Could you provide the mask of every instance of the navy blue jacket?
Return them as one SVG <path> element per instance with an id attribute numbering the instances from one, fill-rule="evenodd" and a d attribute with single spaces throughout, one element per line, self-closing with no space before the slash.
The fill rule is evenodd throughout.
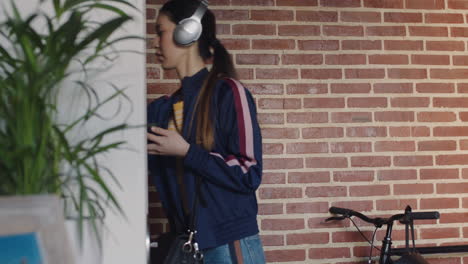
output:
<path id="1" fill-rule="evenodd" d="M 198 207 L 196 226 L 197 232 L 196 239 L 201 249 L 216 247 L 255 234 L 259 232 L 256 218 L 258 209 L 255 193 L 260 184 L 262 175 L 262 143 L 261 134 L 256 115 L 255 101 L 249 91 L 242 86 L 238 81 L 231 79 L 220 79 L 216 84 L 212 99 L 213 118 L 215 126 L 214 147 L 210 152 L 195 143 L 196 119 L 194 118 L 192 131 L 189 131 L 190 121 L 194 112 L 195 102 L 203 82 L 208 75 L 208 69 L 203 69 L 194 75 L 183 79 L 181 90 L 173 95 L 159 98 L 152 102 L 147 109 L 148 123 L 153 123 L 163 128 L 167 128 L 172 112 L 173 103 L 177 100 L 175 94 L 182 94 L 184 103 L 184 118 L 182 134 L 190 145 L 188 152 L 183 161 L 184 165 L 184 182 L 187 193 L 188 204 L 190 209 L 194 199 L 195 189 L 195 177 L 201 177 L 202 181 L 200 188 L 203 202 Z M 184 219 L 184 215 L 175 173 L 175 158 L 167 156 L 148 155 L 148 164 L 151 178 L 156 187 L 163 206 L 172 225 L 174 219 Z"/>

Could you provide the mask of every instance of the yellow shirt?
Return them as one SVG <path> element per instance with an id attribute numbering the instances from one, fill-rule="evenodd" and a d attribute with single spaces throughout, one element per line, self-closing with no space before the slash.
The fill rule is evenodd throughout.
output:
<path id="1" fill-rule="evenodd" d="M 176 126 L 179 130 L 179 134 L 182 130 L 183 120 L 183 101 L 182 101 L 175 103 L 173 106 L 173 108 L 175 119 L 177 125 L 175 125 L 173 119 L 171 118 L 168 125 L 168 130 L 175 131 L 177 131 Z"/>

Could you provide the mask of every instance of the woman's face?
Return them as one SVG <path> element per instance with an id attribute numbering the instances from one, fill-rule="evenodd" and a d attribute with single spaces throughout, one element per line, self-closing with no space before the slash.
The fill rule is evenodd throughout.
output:
<path id="1" fill-rule="evenodd" d="M 187 56 L 188 52 L 188 48 L 176 45 L 173 39 L 173 32 L 176 26 L 176 24 L 170 20 L 168 16 L 162 13 L 158 17 L 156 21 L 156 37 L 153 41 L 154 48 L 156 49 L 156 56 L 157 60 L 161 65 L 163 69 L 174 69 L 179 66 L 184 60 Z"/>

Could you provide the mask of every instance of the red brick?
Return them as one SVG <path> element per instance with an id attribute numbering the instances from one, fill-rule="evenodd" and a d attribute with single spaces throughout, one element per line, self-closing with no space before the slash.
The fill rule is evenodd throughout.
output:
<path id="1" fill-rule="evenodd" d="M 325 55 L 325 64 L 332 65 L 357 65 L 366 64 L 366 56 L 362 54 L 341 54 L 337 55 Z"/>
<path id="2" fill-rule="evenodd" d="M 457 65 L 468 66 L 468 56 L 457 56 L 455 55 L 451 58 L 453 58 L 453 65 Z"/>
<path id="3" fill-rule="evenodd" d="M 160 79 L 160 72 L 159 68 L 153 67 L 146 67 L 146 75 L 147 79 Z"/>
<path id="4" fill-rule="evenodd" d="M 278 154 L 282 154 L 283 152 L 283 146 L 282 144 L 268 143 L 264 143 L 263 146 L 263 154 L 270 155 Z"/>
<path id="5" fill-rule="evenodd" d="M 345 75 L 347 79 L 381 79 L 385 77 L 385 70 L 383 69 L 345 69 Z"/>
<path id="6" fill-rule="evenodd" d="M 317 6 L 318 4 L 318 0 L 276 0 L 276 5 L 279 6 Z"/>
<path id="7" fill-rule="evenodd" d="M 459 116 L 461 121 L 467 121 L 468 119 L 468 112 L 459 112 Z"/>
<path id="8" fill-rule="evenodd" d="M 347 200 L 345 201 L 341 200 L 343 201 L 334 202 L 330 205 L 333 206 L 343 208 L 347 208 L 360 212 L 369 212 L 373 210 L 373 201 L 361 201 L 363 200 L 357 201 L 351 201 Z"/>
<path id="9" fill-rule="evenodd" d="M 281 188 L 279 187 L 269 188 L 263 187 L 258 190 L 260 199 L 279 199 L 298 198 L 302 198 L 302 188 L 288 187 Z"/>
<path id="10" fill-rule="evenodd" d="M 440 223 L 463 223 L 461 224 L 468 222 L 468 213 L 466 212 L 462 212 L 464 213 L 447 213 L 441 214 L 440 221 Z M 448 208 L 446 207 L 439 207 L 442 208 Z M 455 245 L 459 245 L 457 242 Z"/>
<path id="11" fill-rule="evenodd" d="M 286 54 L 282 55 L 281 60 L 283 65 L 319 65 L 323 63 L 323 55 L 319 54 Z"/>
<path id="12" fill-rule="evenodd" d="M 330 177 L 329 172 L 326 172 L 321 171 L 317 172 L 288 172 L 288 183 L 325 183 L 330 182 Z"/>
<path id="13" fill-rule="evenodd" d="M 412 93 L 413 91 L 413 85 L 410 83 L 378 83 L 374 84 L 374 92 L 377 93 Z"/>
<path id="14" fill-rule="evenodd" d="M 465 43 L 462 41 L 426 41 L 426 49 L 429 51 L 433 50 L 436 51 L 464 51 L 465 49 Z"/>
<path id="15" fill-rule="evenodd" d="M 424 42 L 420 40 L 385 40 L 384 43 L 384 49 L 387 50 L 423 50 L 424 46 Z"/>
<path id="16" fill-rule="evenodd" d="M 350 186 L 349 188 L 349 192 L 351 197 L 357 197 L 376 196 L 381 196 L 390 195 L 390 186 L 388 185 L 366 185 L 364 186 Z"/>
<path id="17" fill-rule="evenodd" d="M 253 78 L 253 69 L 241 68 L 236 70 L 237 72 L 238 77 L 242 80 L 252 80 Z"/>
<path id="18" fill-rule="evenodd" d="M 375 112 L 375 121 L 388 122 L 413 122 L 414 120 L 414 112 L 410 111 L 387 111 L 383 112 Z"/>
<path id="19" fill-rule="evenodd" d="M 436 164 L 439 165 L 464 165 L 468 164 L 468 154 L 458 154 L 460 155 L 454 154 L 456 155 L 440 155 L 436 156 Z M 468 189 L 468 188 L 466 189 L 467 191 Z"/>
<path id="20" fill-rule="evenodd" d="M 284 115 L 281 113 L 258 113 L 257 116 L 257 118 L 260 124 L 284 124 Z"/>
<path id="21" fill-rule="evenodd" d="M 263 219 L 261 222 L 261 229 L 264 230 L 295 230 L 304 229 L 305 225 L 304 224 L 304 219 Z"/>
<path id="22" fill-rule="evenodd" d="M 447 55 L 412 55 L 411 58 L 411 62 L 412 64 L 423 65 L 449 65 L 450 63 L 450 57 Z"/>
<path id="23" fill-rule="evenodd" d="M 459 199 L 457 198 L 428 198 L 426 199 L 421 199 L 420 204 L 421 204 L 420 208 L 421 210 L 434 209 L 436 210 L 442 208 L 446 209 L 447 208 L 458 208 L 459 206 Z"/>
<path id="24" fill-rule="evenodd" d="M 379 12 L 348 12 L 344 11 L 340 13 L 340 20 L 344 22 L 363 22 L 376 23 L 381 22 L 381 16 Z"/>
<path id="25" fill-rule="evenodd" d="M 468 148 L 468 140 L 460 140 L 460 149 L 463 150 L 467 150 Z M 464 178 L 468 178 L 468 174 L 467 177 Z"/>
<path id="26" fill-rule="evenodd" d="M 407 205 L 411 206 L 413 210 L 418 208 L 417 205 L 417 200 L 415 199 L 398 199 L 394 200 L 380 200 L 376 201 L 376 209 L 380 211 L 395 210 L 403 210 Z"/>
<path id="27" fill-rule="evenodd" d="M 305 249 L 282 249 L 280 250 L 266 250 L 265 252 L 265 256 L 266 260 L 268 263 L 277 262 L 281 262 L 300 261 L 304 261 L 306 257 L 306 253 Z"/>
<path id="28" fill-rule="evenodd" d="M 307 197 L 343 197 L 347 195 L 347 193 L 346 186 L 322 186 L 318 187 L 307 187 L 305 193 Z"/>
<path id="29" fill-rule="evenodd" d="M 430 128 L 422 126 L 418 126 L 416 127 L 390 127 L 389 129 L 391 138 L 392 137 L 426 137 L 430 136 Z"/>
<path id="30" fill-rule="evenodd" d="M 468 79 L 468 70 L 464 69 L 432 69 L 430 73 L 431 77 L 431 78 L 438 79 Z"/>
<path id="31" fill-rule="evenodd" d="M 468 37 L 468 28 L 464 27 L 452 27 L 451 30 L 451 36 L 454 37 Z"/>
<path id="32" fill-rule="evenodd" d="M 294 18 L 294 12 L 291 10 L 250 10 L 250 20 L 271 21 L 292 21 Z"/>
<path id="33" fill-rule="evenodd" d="M 240 54 L 236 55 L 236 63 L 240 65 L 278 65 L 279 63 L 279 56 L 275 54 Z"/>
<path id="34" fill-rule="evenodd" d="M 216 34 L 219 35 L 227 35 L 231 34 L 231 25 L 229 24 L 217 24 L 216 27 Z"/>
<path id="35" fill-rule="evenodd" d="M 344 168 L 348 167 L 348 163 L 346 158 L 336 157 L 315 157 L 313 158 L 306 158 L 306 167 L 309 168 Z M 319 187 L 322 188 L 324 187 Z"/>
<path id="36" fill-rule="evenodd" d="M 446 24 L 453 23 L 464 23 L 464 18 L 462 14 L 452 13 L 426 13 L 425 16 L 425 23 L 442 23 Z"/>
<path id="37" fill-rule="evenodd" d="M 463 136 L 468 136 L 468 127 L 460 126 L 455 126 L 453 127 L 434 127 L 434 136 L 438 137 L 442 137 Z"/>
<path id="38" fill-rule="evenodd" d="M 259 100 L 258 104 L 259 108 L 264 109 L 297 109 L 301 108 L 301 103 L 300 99 L 290 98 L 281 99 L 273 98 L 264 98 Z"/>
<path id="39" fill-rule="evenodd" d="M 341 79 L 342 77 L 342 70 L 340 69 L 301 69 L 301 78 L 304 79 Z"/>
<path id="40" fill-rule="evenodd" d="M 320 28 L 319 26 L 311 25 L 279 25 L 278 28 L 278 35 L 281 36 L 319 36 L 320 34 Z"/>
<path id="41" fill-rule="evenodd" d="M 346 128 L 346 136 L 349 137 L 386 137 L 387 135 L 387 131 L 385 127 L 350 127 Z"/>
<path id="42" fill-rule="evenodd" d="M 419 93 L 453 93 L 455 89 L 454 88 L 454 84 L 450 83 L 417 83 L 416 86 L 416 91 Z"/>
<path id="43" fill-rule="evenodd" d="M 332 26 L 324 25 L 322 29 L 323 29 L 323 34 L 326 36 L 364 36 L 363 26 Z"/>
<path id="44" fill-rule="evenodd" d="M 342 49 L 345 50 L 381 50 L 382 48 L 382 41 L 380 40 L 342 40 Z"/>
<path id="45" fill-rule="evenodd" d="M 348 112 L 335 112 L 331 113 L 332 122 L 335 123 L 355 123 L 372 122 L 372 113 L 368 112 L 352 112 L 346 111 Z"/>
<path id="46" fill-rule="evenodd" d="M 456 150 L 457 146 L 456 145 L 456 141 L 452 141 L 448 140 L 444 141 L 442 140 L 438 140 L 440 141 L 422 141 L 418 142 L 418 151 L 444 151 L 444 150 L 448 151 L 452 150 L 452 151 Z M 433 121 L 436 122 L 438 121 Z"/>
<path id="47" fill-rule="evenodd" d="M 468 2 L 467 2 L 464 0 L 448 0 L 448 8 L 453 9 L 468 9 Z"/>
<path id="48" fill-rule="evenodd" d="M 345 105 L 344 98 L 305 98 L 304 101 L 304 108 L 344 108 Z"/>
<path id="49" fill-rule="evenodd" d="M 286 213 L 289 214 L 299 214 L 320 213 L 327 213 L 328 211 L 328 202 L 304 202 L 300 203 L 287 203 L 286 206 Z"/>
<path id="50" fill-rule="evenodd" d="M 283 246 L 284 244 L 284 236 L 282 235 L 261 235 L 261 240 L 263 245 L 266 246 Z"/>
<path id="51" fill-rule="evenodd" d="M 231 3 L 234 7 L 235 5 L 244 6 L 274 6 L 274 0 L 231 0 Z"/>
<path id="52" fill-rule="evenodd" d="M 246 39 L 222 39 L 221 41 L 224 46 L 229 50 L 243 50 L 250 49 L 250 40 Z"/>
<path id="53" fill-rule="evenodd" d="M 402 69 L 388 69 L 388 76 L 389 78 L 398 79 L 426 79 L 427 77 L 427 70 L 425 69 L 406 69 L 400 68 Z"/>
<path id="54" fill-rule="evenodd" d="M 264 172 L 262 176 L 262 184 L 282 184 L 286 183 L 286 178 L 285 173 L 266 172 Z"/>
<path id="55" fill-rule="evenodd" d="M 253 49 L 264 50 L 281 50 L 294 49 L 295 47 L 295 41 L 293 40 L 282 39 L 280 40 L 275 40 L 273 41 L 269 39 L 259 39 L 257 40 L 252 40 L 252 47 Z"/>
<path id="56" fill-rule="evenodd" d="M 332 235 L 332 242 L 335 243 L 345 243 L 360 242 L 364 241 L 362 236 L 359 232 L 353 231 L 337 231 L 339 232 L 334 232 L 330 235 Z M 363 231 L 363 234 L 367 237 L 372 237 L 372 231 Z"/>
<path id="57" fill-rule="evenodd" d="M 286 68 L 280 69 L 282 68 L 266 69 L 258 69 L 257 67 L 256 72 L 256 78 L 259 79 L 297 79 L 298 77 L 298 73 L 297 69 L 290 69 Z"/>
<path id="58" fill-rule="evenodd" d="M 335 83 L 331 84 L 331 93 L 343 93 L 347 94 L 354 93 L 369 93 L 371 90 L 371 85 L 368 83 Z"/>
<path id="59" fill-rule="evenodd" d="M 327 85 L 328 84 L 310 83 L 300 83 L 296 84 L 288 84 L 287 87 L 287 94 L 321 94 L 326 93 L 328 92 Z"/>
<path id="60" fill-rule="evenodd" d="M 458 92 L 459 93 L 468 93 L 468 83 L 459 83 L 457 84 Z"/>
<path id="61" fill-rule="evenodd" d="M 330 143 L 330 149 L 332 153 L 354 153 L 367 152 L 371 152 L 372 150 L 372 144 L 369 142 L 334 142 Z"/>
<path id="62" fill-rule="evenodd" d="M 361 5 L 361 4 L 359 0 L 320 0 L 320 5 L 326 7 L 360 7 Z"/>
<path id="63" fill-rule="evenodd" d="M 433 106 L 435 107 L 454 108 L 467 108 L 468 106 L 468 97 L 462 98 L 443 98 L 437 97 L 433 99 Z"/>
<path id="64" fill-rule="evenodd" d="M 333 172 L 333 180 L 336 182 L 370 182 L 374 180 L 374 172 L 372 171 L 337 171 Z"/>
<path id="65" fill-rule="evenodd" d="M 339 41 L 337 40 L 298 40 L 298 46 L 300 50 L 338 50 L 339 48 Z M 276 39 L 275 41 L 272 42 L 276 42 Z"/>
<path id="66" fill-rule="evenodd" d="M 403 26 L 368 26 L 366 30 L 366 34 L 369 36 L 406 36 L 406 28 Z"/>
<path id="67" fill-rule="evenodd" d="M 391 64 L 409 64 L 409 60 L 407 55 L 392 54 L 390 55 L 369 55 L 369 64 L 382 64 L 386 65 Z"/>
<path id="68" fill-rule="evenodd" d="M 268 159 L 264 159 L 264 170 L 288 169 L 294 169 L 303 168 L 303 159 L 301 158 L 278 158 L 272 159 L 274 158 L 270 158 Z"/>
<path id="69" fill-rule="evenodd" d="M 395 183 L 393 193 L 394 191 L 394 195 L 402 195 L 421 194 L 431 194 L 434 192 L 434 188 L 433 184 L 424 184 L 418 183 L 420 184 L 396 184 Z"/>
<path id="70" fill-rule="evenodd" d="M 286 235 L 287 245 L 306 245 L 321 244 L 325 244 L 329 242 L 329 237 L 328 233 L 324 232 L 318 233 L 320 232 L 315 232 L 313 233 L 308 233 L 292 234 L 288 234 Z"/>
<path id="71" fill-rule="evenodd" d="M 459 229 L 457 228 L 444 228 L 439 227 L 435 228 L 425 229 L 420 229 L 421 239 L 432 239 L 451 238 L 456 238 L 460 237 Z"/>
<path id="72" fill-rule="evenodd" d="M 422 23 L 423 19 L 422 18 L 422 14 L 420 13 L 411 13 L 391 12 L 388 12 L 384 13 L 384 20 L 385 22 L 396 23 Z"/>
<path id="73" fill-rule="evenodd" d="M 352 98 L 348 98 L 347 102 L 347 106 L 350 108 L 383 108 L 387 107 L 387 98 L 383 97 L 373 97 L 375 98 L 369 97 L 356 97 Z"/>
<path id="74" fill-rule="evenodd" d="M 448 37 L 448 28 L 446 27 L 440 27 L 420 26 L 409 26 L 409 32 L 410 36 L 416 36 L 437 37 Z"/>
<path id="75" fill-rule="evenodd" d="M 318 113 L 314 112 L 308 112 L 300 113 L 295 112 L 291 113 L 287 113 L 287 122 L 290 123 L 303 123 L 307 124 L 314 123 L 327 123 L 328 121 L 328 113 L 326 112 L 322 112 Z"/>
<path id="76" fill-rule="evenodd" d="M 386 156 L 360 156 L 356 157 L 351 157 L 351 166 L 354 167 L 387 167 L 391 165 L 391 158 Z"/>
<path id="77" fill-rule="evenodd" d="M 239 20 L 244 21 L 249 19 L 249 11 L 247 10 L 214 10 L 212 9 L 217 21 L 235 20 Z"/>
<path id="78" fill-rule="evenodd" d="M 313 248 L 309 249 L 309 258 L 312 259 L 328 259 L 343 258 L 347 258 L 351 257 L 350 248 L 346 247 L 336 248 Z"/>
<path id="79" fill-rule="evenodd" d="M 458 169 L 421 169 L 420 174 L 421 181 L 422 180 L 427 180 L 446 179 L 458 179 Z"/>
<path id="80" fill-rule="evenodd" d="M 395 152 L 402 151 L 415 151 L 415 145 L 414 141 L 379 141 L 374 143 L 374 147 L 376 152 L 388 152 L 397 151 Z"/>
<path id="81" fill-rule="evenodd" d="M 328 143 L 319 143 L 301 142 L 297 142 L 295 143 L 287 143 L 286 146 L 286 153 L 289 154 L 301 154 L 320 153 L 328 153 Z"/>
<path id="82" fill-rule="evenodd" d="M 393 170 L 382 170 L 378 171 L 378 180 L 381 181 L 386 181 L 405 180 L 413 180 L 417 179 L 417 171 L 413 169 L 401 170 L 391 169 Z"/>
<path id="83" fill-rule="evenodd" d="M 305 11 L 297 10 L 296 13 L 296 19 L 297 21 L 316 22 L 337 22 L 338 20 L 338 13 L 336 12 L 324 11 Z"/>
<path id="84" fill-rule="evenodd" d="M 433 165 L 433 160 L 432 156 L 395 156 L 394 159 L 394 165 L 397 166 L 429 166 Z"/>
<path id="85" fill-rule="evenodd" d="M 282 95 L 284 92 L 283 84 L 269 83 L 250 83 L 247 88 L 254 94 L 267 95 Z"/>
<path id="86" fill-rule="evenodd" d="M 424 0 L 406 0 L 406 8 L 411 9 L 444 9 L 445 7 L 445 0 L 434 0 L 430 1 Z"/>
<path id="87" fill-rule="evenodd" d="M 343 128 L 337 127 L 325 127 L 321 128 L 317 127 L 318 128 L 303 128 L 302 131 L 302 135 L 304 139 L 319 138 L 339 138 L 344 136 Z"/>
<path id="88" fill-rule="evenodd" d="M 261 215 L 272 215 L 283 214 L 283 204 L 279 203 L 273 203 L 275 204 L 269 203 L 259 203 L 258 206 L 259 211 L 258 214 Z"/>
<path id="89" fill-rule="evenodd" d="M 364 5 L 365 7 L 378 8 L 397 8 L 401 9 L 405 7 L 404 6 L 403 0 L 364 0 Z"/>
<path id="90" fill-rule="evenodd" d="M 405 108 L 424 107 L 429 107 L 430 103 L 430 98 L 426 97 L 400 97 L 396 98 L 391 98 L 391 106 L 395 108 Z"/>

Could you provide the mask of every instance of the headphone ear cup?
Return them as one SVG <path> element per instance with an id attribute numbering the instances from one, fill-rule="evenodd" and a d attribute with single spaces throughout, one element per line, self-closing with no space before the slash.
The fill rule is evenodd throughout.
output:
<path id="1" fill-rule="evenodd" d="M 187 18 L 183 20 L 179 22 L 179 23 L 174 30 L 173 37 L 174 40 L 176 44 L 184 46 L 187 46 L 198 40 L 201 35 L 202 31 L 202 27 L 201 22 L 197 20 L 192 18 Z"/>

